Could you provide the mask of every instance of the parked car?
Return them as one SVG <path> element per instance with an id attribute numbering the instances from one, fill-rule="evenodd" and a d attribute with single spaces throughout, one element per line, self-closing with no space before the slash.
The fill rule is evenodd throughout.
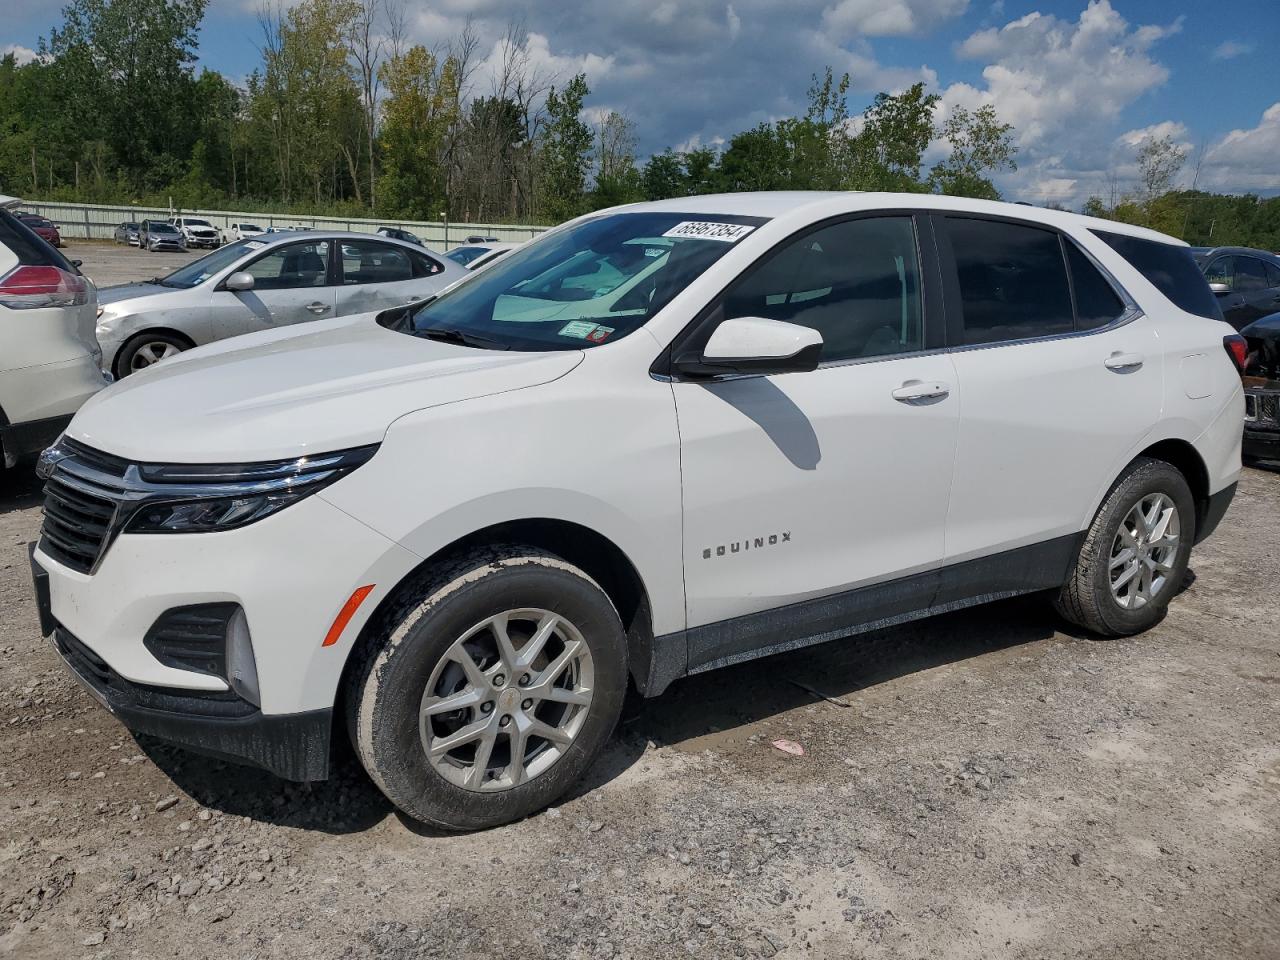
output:
<path id="1" fill-rule="evenodd" d="M 449 251 L 444 255 L 456 262 L 471 269 L 492 261 L 521 244 L 515 243 L 494 242 L 468 244 L 456 247 Z"/>
<path id="2" fill-rule="evenodd" d="M 1192 546 L 1211 533 L 1230 504 L 1239 473 L 1243 391 L 1233 356 L 1239 346 L 1185 245 L 1153 231 L 1046 209 L 921 194 L 784 193 L 685 197 L 594 213 L 551 231 L 425 304 L 245 336 L 183 354 L 87 403 L 42 468 L 48 479 L 44 533 L 33 562 L 43 626 L 73 670 L 132 729 L 305 780 L 327 776 L 330 738 L 347 732 L 378 787 L 409 816 L 444 828 L 473 829 L 517 819 L 555 801 L 597 757 L 617 722 L 629 682 L 651 697 L 684 675 L 1015 594 L 1051 591 L 1062 614 L 1096 636 L 1131 635 L 1158 623 L 1183 582 Z M 59 498 L 90 476 L 96 528 L 80 530 Z"/>
<path id="3" fill-rule="evenodd" d="M 139 224 L 135 222 L 125 222 L 118 225 L 113 232 L 113 239 L 115 243 L 133 246 L 139 246 Z"/>
<path id="4" fill-rule="evenodd" d="M 42 239 L 56 248 L 62 246 L 60 233 L 56 225 L 48 219 L 39 215 L 28 213 L 18 213 L 17 217 Z"/>
<path id="5" fill-rule="evenodd" d="M 0 468 L 8 469 L 37 454 L 56 439 L 83 402 L 107 384 L 99 370 L 100 352 L 93 333 L 97 294 L 92 284 L 62 255 L 10 211 L 20 200 L 0 195 Z"/>
<path id="6" fill-rule="evenodd" d="M 207 219 L 187 216 L 170 217 L 169 221 L 182 235 L 188 248 L 205 248 L 214 249 L 221 245 L 221 238 L 219 233 Z"/>
<path id="7" fill-rule="evenodd" d="M 1257 319 L 1280 310 L 1280 256 L 1262 250 L 1238 247 L 1218 247 L 1214 248 L 1193 248 L 1193 252 L 1218 301 L 1226 321 L 1239 330 Z"/>
<path id="8" fill-rule="evenodd" d="M 155 252 L 162 250 L 186 251 L 187 247 L 186 241 L 181 232 L 174 226 L 166 221 L 149 219 L 145 219 L 139 223 L 139 249 L 144 251 Z"/>
<path id="9" fill-rule="evenodd" d="M 229 243 L 262 235 L 265 231 L 257 224 L 244 222 L 230 223 L 223 233 L 223 243 Z"/>
<path id="10" fill-rule="evenodd" d="M 384 226 L 379 228 L 375 231 L 376 235 L 387 237 L 422 246 L 425 246 L 422 240 L 412 233 L 402 229 Z"/>
<path id="11" fill-rule="evenodd" d="M 463 269 L 416 246 L 363 234 L 307 232 L 264 236 L 229 244 L 159 279 L 105 288 L 99 294 L 102 309 L 97 332 L 104 351 L 104 368 L 120 378 L 189 348 L 231 336 L 325 318 L 377 311 L 428 297 L 466 274 Z"/>
<path id="12" fill-rule="evenodd" d="M 1245 398 L 1245 414 L 1243 452 L 1246 457 L 1273 462 L 1280 461 L 1280 311 L 1247 324 L 1241 332 L 1247 344 L 1246 367 L 1244 380 Z"/>

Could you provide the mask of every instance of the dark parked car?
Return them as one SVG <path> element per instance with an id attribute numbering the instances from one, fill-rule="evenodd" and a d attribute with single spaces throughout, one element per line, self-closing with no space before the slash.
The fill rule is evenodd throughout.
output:
<path id="1" fill-rule="evenodd" d="M 1280 311 L 1259 319 L 1244 327 L 1241 333 L 1246 340 L 1248 348 L 1244 380 L 1246 406 L 1244 430 L 1243 452 L 1246 457 L 1280 462 Z"/>
<path id="2" fill-rule="evenodd" d="M 16 216 L 20 220 L 42 239 L 56 247 L 62 247 L 60 235 L 56 225 L 45 217 L 29 213 L 21 213 Z"/>
<path id="3" fill-rule="evenodd" d="M 1193 253 L 1217 299 L 1225 319 L 1239 331 L 1257 319 L 1280 311 L 1280 256 L 1262 250 L 1239 247 L 1218 247 L 1214 248 L 1193 248 Z"/>
<path id="4" fill-rule="evenodd" d="M 139 246 L 139 224 L 135 222 L 125 222 L 118 225 L 113 232 L 113 236 L 114 242 L 134 246 Z"/>
<path id="5" fill-rule="evenodd" d="M 139 226 L 139 249 L 154 252 L 160 250 L 173 250 L 182 251 L 186 250 L 186 242 L 180 231 L 172 224 L 159 220 L 143 220 Z"/>
<path id="6" fill-rule="evenodd" d="M 411 243 L 421 246 L 425 246 L 422 240 L 412 233 L 408 231 L 397 228 L 387 227 L 379 227 L 376 234 L 393 239 Z"/>

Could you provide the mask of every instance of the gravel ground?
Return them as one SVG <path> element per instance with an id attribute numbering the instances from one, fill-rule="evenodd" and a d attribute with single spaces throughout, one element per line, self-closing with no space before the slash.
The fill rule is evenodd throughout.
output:
<path id="1" fill-rule="evenodd" d="M 1280 606 L 1280 474 L 1250 470 L 1219 533 L 1192 556 L 1193 574 L 1164 624 L 1141 638 L 1097 642 L 1073 636 L 1037 598 L 1002 603 L 681 681 L 659 700 L 633 702 L 607 755 L 561 806 L 511 826 L 471 835 L 434 835 L 395 815 L 348 757 L 334 780 L 304 788 L 132 737 L 79 688 L 35 629 L 24 544 L 38 534 L 38 492 L 29 474 L 0 481 L 0 713 L 6 736 L 0 760 L 0 953 L 27 958 L 185 957 L 236 958 L 600 957 L 1139 958 L 1280 957 L 1280 717 L 1280 639 L 1274 625 Z M 789 756 L 770 745 L 778 737 L 804 744 L 805 756 Z M 800 685 L 840 698 L 847 707 L 819 699 Z"/>
<path id="2" fill-rule="evenodd" d="M 209 250 L 192 250 L 184 252 L 162 251 L 155 252 L 143 251 L 136 247 L 96 241 L 70 242 L 62 252 L 70 259 L 82 260 L 81 270 L 100 287 L 166 275 L 183 265 L 209 253 Z"/>

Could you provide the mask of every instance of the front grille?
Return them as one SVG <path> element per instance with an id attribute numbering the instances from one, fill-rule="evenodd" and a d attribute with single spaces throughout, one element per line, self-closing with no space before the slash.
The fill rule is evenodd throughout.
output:
<path id="1" fill-rule="evenodd" d="M 60 442 L 58 450 L 62 457 L 56 464 L 44 487 L 44 517 L 40 547 L 50 557 L 76 571 L 90 573 L 111 538 L 112 526 L 130 462 L 65 438 Z"/>
<path id="2" fill-rule="evenodd" d="M 56 560 L 77 571 L 87 573 L 91 571 L 107 539 L 110 523 L 117 507 L 114 501 L 71 486 L 57 475 L 46 481 L 41 549 Z"/>
<path id="3" fill-rule="evenodd" d="M 1245 419 L 1252 422 L 1260 422 L 1272 424 L 1280 424 L 1280 392 L 1259 392 L 1246 392 L 1245 398 L 1246 406 Z"/>

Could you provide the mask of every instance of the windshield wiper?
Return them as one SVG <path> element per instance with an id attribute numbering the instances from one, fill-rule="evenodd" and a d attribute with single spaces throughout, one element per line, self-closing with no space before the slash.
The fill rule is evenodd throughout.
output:
<path id="1" fill-rule="evenodd" d="M 454 328 L 430 327 L 416 331 L 422 336 L 432 340 L 460 345 L 486 349 L 509 350 L 508 346 L 494 339 L 466 332 Z"/>

